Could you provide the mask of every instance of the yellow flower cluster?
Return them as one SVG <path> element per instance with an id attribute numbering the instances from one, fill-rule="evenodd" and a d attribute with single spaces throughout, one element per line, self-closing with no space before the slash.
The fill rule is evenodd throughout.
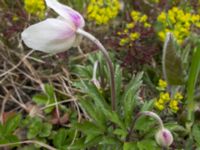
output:
<path id="1" fill-rule="evenodd" d="M 171 111 L 176 113 L 179 109 L 178 105 L 183 98 L 182 94 L 180 92 L 174 93 L 176 94 L 172 97 L 174 98 L 170 98 L 170 94 L 169 93 L 165 91 L 167 86 L 167 82 L 163 80 L 159 80 L 158 87 L 159 85 L 158 90 L 159 88 L 161 92 L 158 99 L 155 101 L 154 105 L 157 109 L 161 111 L 164 110 L 164 109 L 169 107 Z"/>
<path id="2" fill-rule="evenodd" d="M 44 0 L 24 0 L 24 7 L 27 13 L 35 15 L 39 17 L 39 18 L 43 18 L 45 13 L 45 4 Z"/>
<path id="3" fill-rule="evenodd" d="M 87 17 L 88 19 L 96 22 L 96 24 L 100 25 L 102 24 L 106 24 L 112 19 L 116 17 L 120 9 L 120 4 L 119 0 L 90 0 L 90 2 L 87 8 Z"/>
<path id="4" fill-rule="evenodd" d="M 159 88 L 164 89 L 167 87 L 167 82 L 161 79 L 160 79 L 158 84 Z"/>
<path id="5" fill-rule="evenodd" d="M 152 26 L 148 23 L 148 19 L 147 15 L 141 13 L 141 12 L 133 10 L 131 13 L 131 15 L 132 21 L 129 23 L 127 23 L 125 28 L 123 32 L 118 32 L 118 35 L 121 35 L 125 38 L 121 38 L 120 43 L 118 43 L 122 46 L 127 45 L 125 44 L 129 44 L 129 46 L 132 46 L 132 42 L 140 38 L 140 34 L 139 32 L 131 31 L 133 30 L 135 26 L 139 25 L 144 27 L 145 28 L 149 28 Z"/>
<path id="6" fill-rule="evenodd" d="M 178 43 L 181 44 L 186 37 L 190 34 L 191 30 L 191 26 L 193 25 L 199 28 L 200 26 L 200 15 L 196 14 L 193 14 L 185 12 L 183 10 L 176 7 L 174 7 L 167 12 L 161 12 L 161 14 L 157 17 L 157 21 L 162 24 L 162 30 L 158 32 L 158 35 L 162 41 L 164 41 L 166 36 L 166 33 L 169 32 L 173 33 L 173 34 L 176 38 Z"/>
<path id="7" fill-rule="evenodd" d="M 148 18 L 147 15 L 141 13 L 141 12 L 133 10 L 131 13 L 131 17 L 134 23 L 139 23 L 144 24 L 142 25 L 146 28 L 148 28 L 152 26 L 147 22 Z"/>
<path id="8" fill-rule="evenodd" d="M 165 109 L 165 104 L 169 102 L 170 100 L 170 98 L 169 93 L 160 93 L 160 96 L 158 100 L 156 100 L 155 104 L 154 104 L 157 109 L 161 111 Z"/>

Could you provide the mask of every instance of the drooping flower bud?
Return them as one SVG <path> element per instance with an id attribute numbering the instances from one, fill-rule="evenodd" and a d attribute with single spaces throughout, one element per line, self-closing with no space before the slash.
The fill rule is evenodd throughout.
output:
<path id="1" fill-rule="evenodd" d="M 173 140 L 173 137 L 171 133 L 168 129 L 164 128 L 162 128 L 156 133 L 155 137 L 156 141 L 160 146 L 164 147 L 168 147 L 172 144 Z"/>

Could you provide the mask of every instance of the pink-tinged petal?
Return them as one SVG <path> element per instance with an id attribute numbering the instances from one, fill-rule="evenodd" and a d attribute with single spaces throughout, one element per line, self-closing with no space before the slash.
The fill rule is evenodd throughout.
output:
<path id="1" fill-rule="evenodd" d="M 74 44 L 76 37 L 75 29 L 68 22 L 57 19 L 48 19 L 46 20 L 45 20 L 36 24 L 32 25 L 26 29 L 22 32 L 22 39 L 27 46 L 33 49 L 41 51 L 48 53 L 57 53 L 62 52 L 72 47 Z"/>
<path id="2" fill-rule="evenodd" d="M 47 5 L 47 6 L 51 8 L 61 16 L 66 19 L 66 20 L 70 22 L 70 21 L 74 23 L 74 25 L 78 28 L 83 28 L 85 26 L 85 22 L 84 19 L 81 14 L 69 7 L 60 3 L 56 0 L 45 0 Z"/>

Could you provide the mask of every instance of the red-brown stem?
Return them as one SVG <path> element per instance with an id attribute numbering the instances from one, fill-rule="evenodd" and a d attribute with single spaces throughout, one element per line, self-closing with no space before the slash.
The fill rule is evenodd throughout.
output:
<path id="1" fill-rule="evenodd" d="M 115 98 L 116 100 L 115 87 L 115 81 L 114 68 L 111 60 L 107 50 L 105 48 L 98 39 L 91 34 L 81 29 L 77 29 L 77 31 L 76 32 L 81 35 L 87 38 L 97 45 L 99 49 L 103 54 L 107 63 L 110 73 L 110 78 L 111 94 L 111 100 L 112 110 L 115 111 L 116 109 L 116 105 Z"/>

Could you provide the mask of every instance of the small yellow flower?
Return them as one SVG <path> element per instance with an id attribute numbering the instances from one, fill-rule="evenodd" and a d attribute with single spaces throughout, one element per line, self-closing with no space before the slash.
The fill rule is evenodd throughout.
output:
<path id="1" fill-rule="evenodd" d="M 121 35 L 122 33 L 121 32 L 117 32 L 117 35 Z"/>
<path id="2" fill-rule="evenodd" d="M 137 11 L 133 10 L 131 13 L 131 16 L 133 20 L 137 22 L 139 20 L 141 13 Z"/>
<path id="3" fill-rule="evenodd" d="M 175 23 L 176 22 L 175 17 L 175 15 L 173 11 L 169 10 L 168 15 L 168 17 L 171 23 Z"/>
<path id="4" fill-rule="evenodd" d="M 164 93 L 160 93 L 160 99 L 162 99 L 166 102 L 170 101 L 170 96 L 168 92 Z"/>
<path id="5" fill-rule="evenodd" d="M 175 14 L 176 13 L 180 10 L 176 7 L 173 7 L 172 10 Z"/>
<path id="6" fill-rule="evenodd" d="M 183 95 L 179 92 L 178 92 L 174 95 L 174 99 L 178 100 L 182 100 L 183 99 Z"/>
<path id="7" fill-rule="evenodd" d="M 133 22 L 132 23 L 128 23 L 127 26 L 128 29 L 130 29 L 134 27 L 135 25 Z"/>
<path id="8" fill-rule="evenodd" d="M 146 28 L 150 28 L 151 26 L 152 25 L 146 22 L 144 24 L 145 29 Z"/>
<path id="9" fill-rule="evenodd" d="M 160 78 L 158 85 L 159 87 L 165 89 L 167 86 L 167 82 L 161 79 Z"/>
<path id="10" fill-rule="evenodd" d="M 133 42 L 134 41 L 140 37 L 140 34 L 136 32 L 135 33 L 131 33 L 130 36 L 130 38 Z"/>
<path id="11" fill-rule="evenodd" d="M 164 41 L 165 37 L 166 37 L 166 33 L 162 31 L 158 32 L 158 37 L 159 35 L 160 39 Z"/>
<path id="12" fill-rule="evenodd" d="M 178 101 L 176 100 L 171 100 L 169 104 L 169 108 L 170 107 L 172 111 L 177 112 L 179 109 L 178 105 Z"/>
<path id="13" fill-rule="evenodd" d="M 18 21 L 19 19 L 19 17 L 17 16 L 13 16 L 12 20 L 14 21 Z"/>
<path id="14" fill-rule="evenodd" d="M 157 109 L 161 111 L 164 110 L 164 105 L 163 105 L 156 101 L 154 104 L 154 105 Z"/>
<path id="15" fill-rule="evenodd" d="M 200 20 L 200 16 L 198 15 L 193 15 L 191 19 L 191 20 L 194 24 L 195 22 Z"/>
<path id="16" fill-rule="evenodd" d="M 164 99 L 161 99 L 161 97 L 158 101 L 159 104 L 164 104 L 165 103 Z"/>
<path id="17" fill-rule="evenodd" d="M 128 29 L 126 29 L 125 28 L 124 33 L 128 33 Z"/>
<path id="18" fill-rule="evenodd" d="M 198 22 L 194 25 L 196 25 L 196 27 L 200 28 L 200 22 Z"/>
<path id="19" fill-rule="evenodd" d="M 148 15 L 145 15 L 141 16 L 141 17 L 139 21 L 140 22 L 146 22 L 148 17 L 146 16 Z"/>
<path id="20" fill-rule="evenodd" d="M 162 13 L 158 16 L 157 21 L 161 22 L 165 22 L 166 20 L 166 13 L 164 12 L 160 12 Z"/>
<path id="21" fill-rule="evenodd" d="M 123 38 L 121 39 L 119 44 L 122 46 L 128 43 L 130 41 L 126 38 Z"/>

